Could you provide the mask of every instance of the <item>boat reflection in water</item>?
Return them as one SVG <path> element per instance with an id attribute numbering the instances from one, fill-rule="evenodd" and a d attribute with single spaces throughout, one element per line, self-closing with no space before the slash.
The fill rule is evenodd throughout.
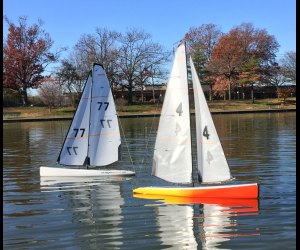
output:
<path id="1" fill-rule="evenodd" d="M 225 242 L 237 237 L 260 236 L 259 228 L 246 228 L 245 224 L 238 222 L 244 218 L 252 218 L 258 215 L 259 208 L 257 199 L 233 199 L 211 198 L 183 197 L 150 195 L 139 194 L 132 195 L 137 198 L 156 200 L 157 212 L 157 222 L 160 228 L 160 238 L 164 245 L 178 246 L 181 249 L 197 249 L 197 245 L 201 245 L 203 249 L 226 249 Z"/>
<path id="2" fill-rule="evenodd" d="M 40 187 L 42 192 L 45 192 L 45 195 L 54 196 L 49 200 L 60 199 L 60 203 L 58 207 L 51 207 L 49 217 L 53 217 L 54 221 L 61 220 L 62 227 L 67 231 L 71 230 L 76 231 L 74 235 L 80 235 L 80 237 L 65 237 L 66 244 L 73 245 L 75 240 L 75 245 L 80 246 L 85 249 L 92 249 L 96 246 L 101 246 L 104 248 L 116 248 L 123 244 L 123 233 L 121 224 L 124 219 L 122 208 L 125 204 L 125 200 L 121 191 L 120 183 L 129 179 L 128 177 L 52 177 L 40 177 Z M 98 235 L 97 239 L 95 242 L 95 235 Z M 56 247 L 63 247 L 63 245 L 59 245 Z"/>
<path id="3" fill-rule="evenodd" d="M 193 222 L 194 212 L 193 207 L 189 206 L 169 205 L 162 205 L 154 208 L 155 213 L 156 217 L 155 218 L 157 226 L 158 237 L 161 242 L 160 246 L 165 247 L 171 247 L 175 249 L 197 249 L 197 245 L 198 245 L 196 237 L 194 235 L 194 220 Z"/>
<path id="4" fill-rule="evenodd" d="M 75 187 L 88 186 L 99 185 L 103 186 L 118 185 L 119 180 L 120 181 L 124 181 L 132 179 L 130 178 L 132 177 L 112 176 L 94 177 L 88 176 L 84 177 L 72 177 L 56 176 L 50 177 L 52 176 L 41 176 L 40 179 L 40 185 L 41 191 L 46 192 L 48 192 L 52 189 L 59 188 L 61 191 L 61 188 L 69 188 L 73 185 Z"/>

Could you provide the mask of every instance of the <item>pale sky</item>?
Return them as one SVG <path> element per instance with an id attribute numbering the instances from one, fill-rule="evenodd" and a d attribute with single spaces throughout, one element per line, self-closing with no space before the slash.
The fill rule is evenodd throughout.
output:
<path id="1" fill-rule="evenodd" d="M 249 1 L 241 0 L 146 0 L 53 0 L 49 1 L 37 0 L 3 0 L 3 14 L 15 23 L 19 16 L 27 16 L 29 24 L 37 23 L 38 18 L 44 21 L 43 27 L 50 35 L 54 42 L 54 48 L 65 47 L 71 49 L 79 39 L 82 34 L 95 34 L 96 27 L 123 32 L 130 28 L 139 28 L 152 35 L 152 41 L 160 43 L 166 50 L 171 50 L 176 42 L 183 38 L 184 34 L 192 27 L 196 27 L 210 23 L 217 25 L 223 32 L 227 32 L 234 27 L 244 22 L 250 22 L 257 28 L 266 29 L 269 34 L 275 36 L 280 46 L 278 57 L 282 56 L 286 51 L 296 50 L 296 0 L 253 0 Z M 4 21 L 4 38 L 7 34 L 7 25 Z"/>

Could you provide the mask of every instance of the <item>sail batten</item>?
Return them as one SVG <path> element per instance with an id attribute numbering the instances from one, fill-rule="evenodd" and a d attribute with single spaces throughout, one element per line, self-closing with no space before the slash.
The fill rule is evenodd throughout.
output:
<path id="1" fill-rule="evenodd" d="M 191 183 L 192 179 L 192 165 L 191 148 L 190 125 L 190 117 L 188 93 L 186 62 L 185 45 L 181 43 L 176 50 L 174 62 L 170 76 L 167 84 L 167 88 L 161 113 L 154 151 L 152 174 L 167 181 L 177 183 Z"/>
<path id="2" fill-rule="evenodd" d="M 190 57 L 190 61 L 192 76 L 193 86 L 194 92 L 195 108 L 196 126 L 197 148 L 197 160 L 198 170 L 200 174 L 203 183 L 220 182 L 228 180 L 231 178 L 229 167 L 221 144 L 209 109 L 206 100 L 198 77 L 192 60 Z"/>

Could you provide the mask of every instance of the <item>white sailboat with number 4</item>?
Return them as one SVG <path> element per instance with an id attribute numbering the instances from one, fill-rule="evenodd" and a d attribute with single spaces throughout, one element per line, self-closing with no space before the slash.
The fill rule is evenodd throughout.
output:
<path id="1" fill-rule="evenodd" d="M 169 79 L 161 113 L 154 151 L 152 171 L 153 175 L 169 182 L 187 184 L 193 182 L 191 139 L 190 118 L 190 113 L 188 93 L 188 78 L 185 43 L 181 43 L 176 50 L 173 66 Z M 133 193 L 138 194 L 163 195 L 193 197 L 211 197 L 234 198 L 258 198 L 258 183 L 242 184 L 231 184 L 231 174 L 216 130 L 200 83 L 191 57 L 190 62 L 193 85 L 195 106 L 196 129 L 197 151 L 197 172 L 201 185 L 197 186 L 143 187 L 134 189 Z"/>
<path id="2" fill-rule="evenodd" d="M 85 168 L 55 167 L 40 167 L 40 176 L 76 176 L 80 177 L 87 176 L 130 176 L 135 174 L 135 172 L 127 170 L 101 169 L 92 169 L 90 168 L 106 166 L 118 161 L 120 157 L 121 141 L 118 119 L 110 85 L 103 66 L 99 64 L 94 64 L 93 69 L 89 74 L 78 106 L 69 129 L 56 163 L 67 166 L 81 166 Z"/>

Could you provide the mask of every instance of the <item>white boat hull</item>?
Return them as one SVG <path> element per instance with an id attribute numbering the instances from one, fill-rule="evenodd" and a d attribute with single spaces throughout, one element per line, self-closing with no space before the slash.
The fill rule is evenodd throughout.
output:
<path id="1" fill-rule="evenodd" d="M 103 169 L 105 170 L 85 169 L 71 169 L 67 168 L 49 167 L 42 166 L 41 168 L 40 166 L 40 176 L 56 177 L 60 176 L 69 177 L 85 177 L 92 176 L 90 177 L 97 176 L 131 176 L 135 175 L 135 172 L 126 170 L 111 170 Z"/>

